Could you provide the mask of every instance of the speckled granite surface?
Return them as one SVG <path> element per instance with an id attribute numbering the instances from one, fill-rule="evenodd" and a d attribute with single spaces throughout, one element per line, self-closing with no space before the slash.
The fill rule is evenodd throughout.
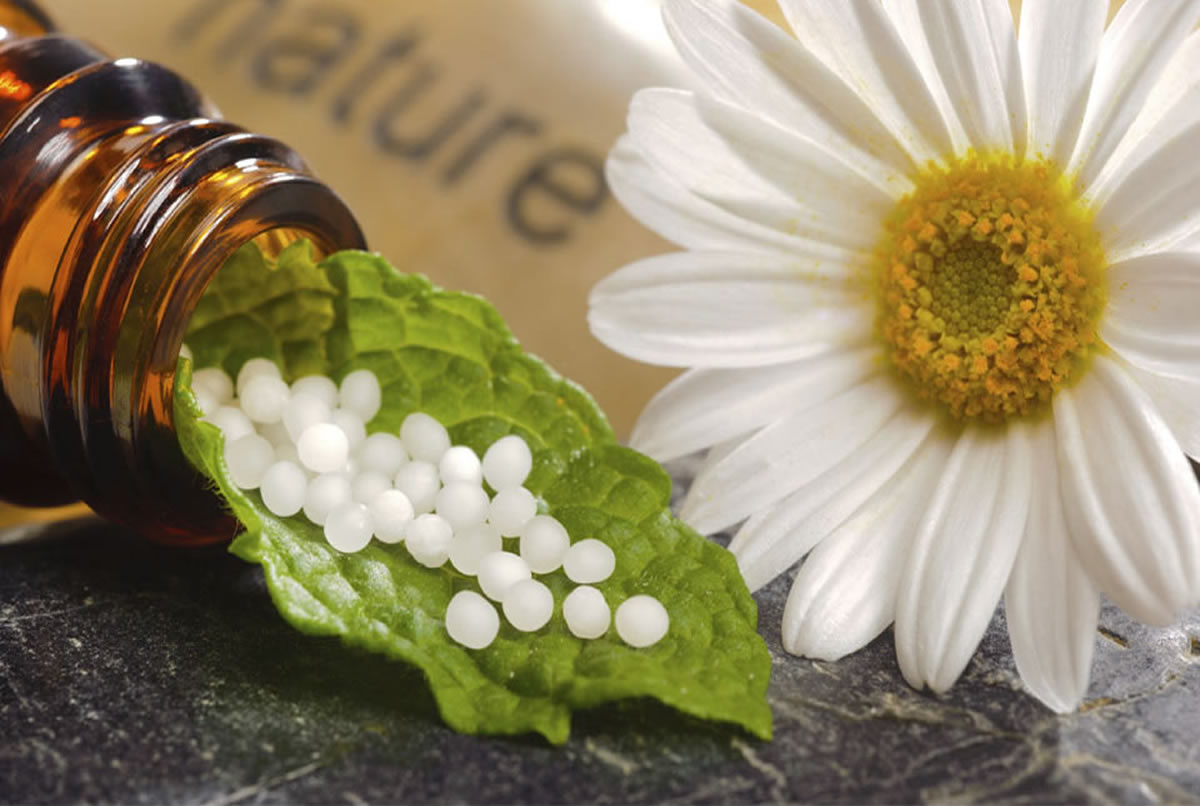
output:
<path id="1" fill-rule="evenodd" d="M 959 685 L 943 699 L 917 693 L 901 682 L 889 634 L 837 665 L 797 660 L 779 649 L 778 624 L 789 581 L 781 578 L 759 594 L 761 626 L 776 658 L 770 693 L 778 738 L 763 744 L 735 731 L 686 719 L 650 703 L 630 703 L 578 714 L 570 743 L 556 750 L 535 739 L 482 739 L 455 735 L 441 725 L 418 672 L 294 633 L 274 612 L 255 569 L 220 551 L 186 552 L 152 546 L 109 526 L 91 522 L 39 543 L 0 547 L 0 800 L 7 802 L 251 803 L 474 802 L 740 802 L 794 800 L 840 802 L 968 799 L 1175 802 L 1200 800 L 1200 613 L 1167 630 L 1145 630 L 1109 607 L 1103 612 L 1090 700 L 1082 713 L 1058 719 L 1020 691 L 1000 614 Z"/>

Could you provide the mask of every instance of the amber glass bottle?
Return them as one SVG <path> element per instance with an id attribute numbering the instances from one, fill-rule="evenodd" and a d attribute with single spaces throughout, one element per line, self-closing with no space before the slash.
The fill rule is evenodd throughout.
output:
<path id="1" fill-rule="evenodd" d="M 156 64 L 130 59 L 112 60 L 79 40 L 55 34 L 47 17 L 26 0 L 0 0 L 0 498 L 23 505 L 51 505 L 81 499 L 101 514 L 161 541 L 201 544 L 229 537 L 234 526 L 182 455 L 172 428 L 173 375 L 188 319 L 210 278 L 237 248 L 254 239 L 272 252 L 298 237 L 309 237 L 321 252 L 364 246 L 361 230 L 340 197 L 309 174 L 303 162 L 285 145 L 221 121 L 214 107 L 179 76 Z"/>

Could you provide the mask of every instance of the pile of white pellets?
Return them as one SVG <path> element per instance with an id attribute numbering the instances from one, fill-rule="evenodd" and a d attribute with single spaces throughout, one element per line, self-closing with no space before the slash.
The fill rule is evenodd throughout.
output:
<path id="1" fill-rule="evenodd" d="M 636 595 L 622 601 L 613 617 L 603 594 L 593 585 L 604 582 L 615 569 L 615 556 L 608 544 L 592 538 L 572 542 L 565 527 L 555 518 L 538 512 L 537 498 L 523 486 L 533 466 L 530 448 L 520 436 L 508 435 L 489 445 L 482 459 L 468 446 L 453 445 L 444 425 L 424 412 L 409 414 L 398 433 L 367 433 L 367 426 L 382 406 L 379 379 L 369 370 L 352 371 L 338 385 L 328 377 L 313 374 L 287 384 L 275 362 L 257 357 L 244 363 L 235 380 L 219 368 L 197 369 L 191 385 L 205 419 L 224 434 L 224 457 L 232 480 L 241 489 L 258 491 L 266 508 L 279 517 L 302 515 L 322 528 L 328 544 L 342 553 L 360 552 L 374 539 L 386 544 L 404 544 L 414 561 L 433 569 L 448 562 L 460 573 L 475 580 L 481 592 L 461 590 L 450 600 L 444 620 L 451 639 L 473 650 L 489 646 L 500 632 L 500 613 L 518 631 L 535 632 L 550 622 L 556 601 L 550 588 L 534 576 L 562 572 L 576 585 L 561 603 L 562 616 L 571 634 L 593 640 L 606 634 L 613 620 L 619 637 L 634 648 L 651 647 L 668 632 L 668 612 L 654 596 Z M 505 550 L 505 539 L 517 541 L 517 551 Z"/>

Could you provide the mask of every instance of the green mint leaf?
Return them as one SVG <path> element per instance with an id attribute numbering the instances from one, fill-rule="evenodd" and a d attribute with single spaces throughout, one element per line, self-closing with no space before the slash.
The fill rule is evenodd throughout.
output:
<path id="1" fill-rule="evenodd" d="M 771 735 L 771 715 L 765 699 L 771 659 L 756 629 L 756 608 L 730 554 L 675 519 L 668 510 L 671 482 L 659 464 L 617 443 L 607 422 L 589 396 L 520 348 L 495 310 L 480 297 L 436 289 L 424 277 L 400 274 L 379 257 L 359 252 L 340 252 L 317 265 L 306 242 L 289 247 L 272 267 L 253 246 L 243 249 L 216 277 L 190 326 L 187 340 L 198 366 L 220 365 L 233 374 L 248 357 L 260 355 L 282 362 L 290 376 L 319 371 L 338 379 L 357 368 L 373 369 L 383 385 L 383 408 L 368 428 L 395 432 L 410 411 L 426 411 L 447 425 L 454 441 L 480 452 L 506 433 L 520 434 L 534 450 L 534 467 L 526 485 L 567 528 L 573 540 L 597 536 L 615 549 L 617 570 L 600 588 L 613 608 L 632 594 L 649 593 L 664 603 L 672 621 L 667 637 L 650 649 L 630 649 L 614 633 L 590 642 L 570 635 L 558 607 L 549 625 L 536 633 L 520 633 L 505 623 L 492 646 L 475 652 L 450 641 L 441 621 L 453 593 L 476 584 L 450 567 L 429 570 L 412 560 L 403 545 L 372 544 L 360 553 L 344 556 L 327 545 L 321 529 L 300 516 L 278 519 L 263 506 L 257 491 L 241 491 L 229 480 L 218 430 L 203 421 L 189 386 L 190 365 L 183 361 L 176 399 L 176 426 L 185 454 L 217 487 L 245 528 L 231 548 L 240 557 L 262 565 L 272 598 L 285 619 L 307 634 L 339 636 L 345 643 L 415 664 L 423 670 L 445 721 L 457 730 L 474 733 L 539 732 L 555 744 L 567 740 L 570 711 L 622 698 L 650 696 L 693 716 L 736 723 L 764 739 Z M 561 572 L 542 577 L 560 603 L 572 586 Z"/>

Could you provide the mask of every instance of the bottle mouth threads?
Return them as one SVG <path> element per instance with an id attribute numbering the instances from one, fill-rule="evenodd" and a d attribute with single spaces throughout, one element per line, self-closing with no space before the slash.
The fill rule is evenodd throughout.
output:
<path id="1" fill-rule="evenodd" d="M 255 239 L 280 247 L 301 236 L 328 252 L 365 245 L 354 216 L 334 192 L 311 176 L 303 161 L 286 145 L 215 119 L 215 110 L 185 81 L 164 67 L 135 60 L 108 61 L 87 46 L 62 36 L 0 42 L 0 73 L 7 65 L 33 88 L 33 94 L 8 121 L 0 101 L 0 185 L 15 190 L 0 208 L 0 441 L 7 443 L 10 432 L 37 471 L 22 482 L 0 477 L 0 495 L 44 503 L 69 497 L 81 497 L 100 513 L 165 541 L 195 543 L 226 539 L 234 525 L 184 459 L 174 435 L 172 409 L 176 360 L 190 316 L 210 278 L 241 245 Z"/>

